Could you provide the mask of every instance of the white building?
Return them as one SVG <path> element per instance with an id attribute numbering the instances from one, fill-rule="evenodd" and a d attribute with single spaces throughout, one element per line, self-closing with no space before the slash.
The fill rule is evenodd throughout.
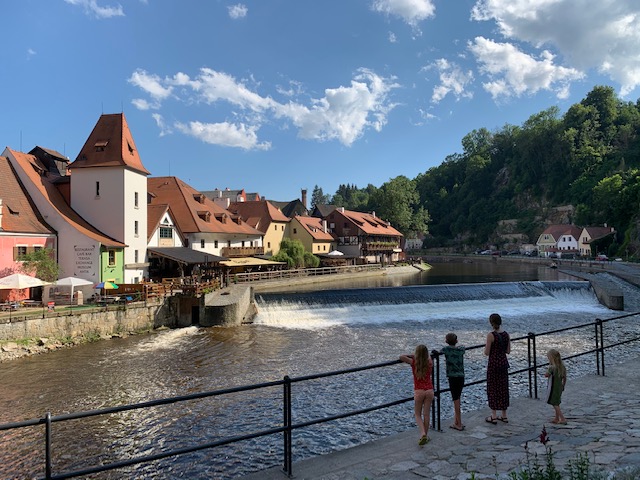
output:
<path id="1" fill-rule="evenodd" d="M 69 165 L 71 176 L 70 199 L 72 208 L 81 216 L 102 232 L 126 245 L 124 249 L 124 283 L 138 283 L 145 277 L 147 264 L 145 263 L 147 242 L 147 177 L 149 173 L 142 163 L 123 113 L 119 114 L 102 114 L 75 161 Z"/>

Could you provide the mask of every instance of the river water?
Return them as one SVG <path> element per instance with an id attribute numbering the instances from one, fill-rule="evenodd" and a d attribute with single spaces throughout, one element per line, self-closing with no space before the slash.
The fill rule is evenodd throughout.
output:
<path id="1" fill-rule="evenodd" d="M 442 347 L 445 334 L 454 330 L 465 346 L 482 344 L 487 333 L 489 313 L 498 312 L 503 316 L 505 327 L 513 338 L 620 315 L 601 306 L 586 282 L 579 281 L 542 266 L 478 264 L 442 264 L 423 274 L 379 277 L 311 287 L 283 288 L 278 292 L 256 295 L 259 312 L 253 324 L 227 328 L 186 328 L 95 343 L 0 364 L 0 424 L 41 417 L 47 412 L 58 415 L 236 386 L 247 385 L 395 360 L 400 353 L 410 353 L 417 343 L 425 343 L 430 349 Z M 214 441 L 282 425 L 282 387 L 274 388 L 55 424 L 53 428 L 53 473 Z M 412 396 L 411 372 L 404 364 L 376 370 L 293 384 L 293 422 L 297 423 Z M 97 475 L 91 478 L 212 478 L 229 479 L 282 462 L 282 435 L 275 435 Z M 390 409 L 297 430 L 293 434 L 294 461 L 414 428 L 411 402 Z M 21 431 L 0 432 L 0 478 L 31 478 L 44 476 L 43 428 L 34 427 Z M 538 342 L 541 363 L 547 348 L 558 347 L 564 356 L 594 348 L 592 327 L 541 338 Z M 483 379 L 485 362 L 480 349 L 470 349 L 465 359 L 467 380 Z M 611 342 L 626 338 L 635 328 L 635 316 L 606 327 Z M 468 388 L 463 395 L 463 411 L 484 406 L 483 386 Z M 526 342 L 514 342 L 511 358 L 512 369 L 526 366 Z M 639 311 L 637 289 L 621 282 L 627 311 Z M 584 357 L 578 362 L 568 362 L 570 376 L 596 370 L 592 359 Z M 512 395 L 526 395 L 525 378 L 512 378 Z M 610 363 L 636 352 L 630 347 L 606 354 Z M 442 401 L 444 418 L 452 416 L 447 396 Z"/>

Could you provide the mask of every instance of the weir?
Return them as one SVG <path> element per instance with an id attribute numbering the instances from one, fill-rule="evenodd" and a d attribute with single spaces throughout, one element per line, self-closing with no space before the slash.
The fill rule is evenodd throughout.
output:
<path id="1" fill-rule="evenodd" d="M 293 302 L 312 305 L 379 304 L 396 304 L 442 302 L 456 302 L 478 300 L 516 298 L 542 297 L 546 296 L 553 297 L 563 293 L 572 292 L 593 295 L 590 283 L 586 281 L 533 281 L 529 282 L 517 282 L 439 285 L 424 285 L 370 289 L 329 290 L 312 292 L 292 293 L 256 294 L 257 304 Z"/>

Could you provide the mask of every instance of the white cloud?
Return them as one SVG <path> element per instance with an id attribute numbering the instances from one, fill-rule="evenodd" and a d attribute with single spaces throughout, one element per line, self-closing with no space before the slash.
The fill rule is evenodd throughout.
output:
<path id="1" fill-rule="evenodd" d="M 37 53 L 34 49 L 30 48 L 27 49 L 27 54 L 30 56 L 35 56 Z"/>
<path id="2" fill-rule="evenodd" d="M 496 22 L 501 33 L 508 38 L 527 42 L 537 47 L 552 46 L 562 55 L 564 62 L 583 71 L 593 67 L 621 85 L 621 94 L 626 95 L 640 85 L 640 57 L 637 52 L 640 51 L 640 2 L 634 1 L 606 0 L 538 0 L 534 2 L 530 0 L 478 0 L 472 11 L 472 20 L 492 20 Z"/>
<path id="3" fill-rule="evenodd" d="M 227 7 L 230 18 L 234 19 L 238 19 L 246 17 L 248 12 L 248 8 L 245 5 L 241 4 L 238 4 Z"/>
<path id="4" fill-rule="evenodd" d="M 198 122 L 182 123 L 175 127 L 182 132 L 200 138 L 209 143 L 246 148 L 266 148 L 271 144 L 257 141 L 257 133 L 263 122 L 275 120 L 289 122 L 298 128 L 299 138 L 322 141 L 337 140 L 348 147 L 365 133 L 367 129 L 380 131 L 386 123 L 388 113 L 396 106 L 389 102 L 389 92 L 397 86 L 392 78 L 383 78 L 369 70 L 361 69 L 348 86 L 326 89 L 324 98 L 310 100 L 308 105 L 291 101 L 283 103 L 259 94 L 244 83 L 225 73 L 202 67 L 197 77 L 192 79 L 183 73 L 163 78 L 137 69 L 129 79 L 130 83 L 140 88 L 152 97 L 153 101 L 146 104 L 137 99 L 134 104 L 139 108 L 160 108 L 162 101 L 170 97 L 189 104 L 203 104 L 220 107 L 226 104 L 241 110 L 232 114 L 238 119 L 232 123 L 224 122 L 206 124 Z M 293 82 L 297 90 L 288 93 L 300 94 L 302 90 L 299 84 Z"/>
<path id="5" fill-rule="evenodd" d="M 393 32 L 389 32 L 388 34 L 388 38 L 390 43 L 395 43 L 397 42 L 397 38 L 395 34 Z"/>
<path id="6" fill-rule="evenodd" d="M 144 111 L 152 109 L 157 109 L 160 105 L 152 103 L 144 99 L 136 98 L 131 101 L 131 102 L 138 110 L 142 110 Z"/>
<path id="7" fill-rule="evenodd" d="M 187 124 L 180 123 L 176 123 L 176 128 L 186 134 L 197 138 L 206 143 L 224 146 L 240 148 L 247 150 L 269 150 L 272 145 L 268 142 L 258 142 L 256 131 L 258 127 L 241 124 L 234 124 L 226 122 L 218 123 L 203 123 L 194 121 Z"/>
<path id="8" fill-rule="evenodd" d="M 422 21 L 431 17 L 435 16 L 435 7 L 432 0 L 373 0 L 371 7 L 374 11 L 390 16 L 398 17 L 413 28 L 419 34 L 418 24 Z"/>
<path id="9" fill-rule="evenodd" d="M 172 133 L 172 129 L 166 125 L 163 116 L 157 113 L 153 113 L 152 116 L 160 130 L 160 137 L 167 135 Z"/>
<path id="10" fill-rule="evenodd" d="M 392 79 L 385 79 L 366 69 L 361 69 L 351 82 L 350 87 L 340 87 L 326 90 L 323 98 L 313 100 L 310 107 L 292 103 L 279 106 L 276 110 L 276 116 L 289 118 L 299 130 L 299 137 L 306 139 L 312 139 L 322 141 L 337 140 L 346 146 L 353 144 L 364 132 L 369 127 L 379 132 L 385 124 L 388 112 L 395 107 L 388 102 L 388 93 L 397 86 Z"/>
<path id="11" fill-rule="evenodd" d="M 66 3 L 76 6 L 82 7 L 87 15 L 102 19 L 125 15 L 122 6 L 118 4 L 117 6 L 109 6 L 103 7 L 98 4 L 97 0 L 65 0 Z"/>
<path id="12" fill-rule="evenodd" d="M 166 87 L 162 85 L 167 82 L 162 80 L 159 76 L 152 74 L 148 74 L 145 70 L 137 69 L 128 80 L 128 82 L 140 88 L 150 95 L 155 101 L 160 101 L 165 99 L 172 94 L 172 86 L 170 85 Z"/>
<path id="13" fill-rule="evenodd" d="M 549 51 L 542 52 L 539 60 L 517 49 L 514 45 L 507 43 L 499 43 L 480 37 L 476 37 L 473 42 L 469 42 L 469 48 L 476 58 L 480 66 L 480 72 L 486 74 L 489 78 L 489 82 L 483 83 L 483 87 L 496 99 L 502 97 L 520 96 L 524 94 L 533 94 L 541 90 L 547 90 L 555 92 L 558 98 L 567 98 L 570 82 L 584 77 L 583 73 L 571 68 L 554 65 L 553 61 L 554 57 Z"/>
<path id="14" fill-rule="evenodd" d="M 467 86 L 473 81 L 474 77 L 472 71 L 464 71 L 456 64 L 441 58 L 432 65 L 426 68 L 434 68 L 438 70 L 440 83 L 434 87 L 431 102 L 438 103 L 450 93 L 454 95 L 457 100 L 461 98 L 472 98 L 473 93 L 466 90 Z"/>

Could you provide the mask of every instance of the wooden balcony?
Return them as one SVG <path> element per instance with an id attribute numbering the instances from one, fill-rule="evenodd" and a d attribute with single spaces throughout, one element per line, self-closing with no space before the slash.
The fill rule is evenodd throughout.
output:
<path id="1" fill-rule="evenodd" d="M 239 257 L 246 257 L 258 255 L 264 255 L 264 247 L 223 247 L 221 250 L 221 255 L 228 258 Z"/>
<path id="2" fill-rule="evenodd" d="M 362 247 L 363 251 L 373 252 L 392 251 L 395 249 L 399 248 L 399 243 L 390 241 L 387 242 L 383 241 L 371 241 L 363 243 Z"/>

